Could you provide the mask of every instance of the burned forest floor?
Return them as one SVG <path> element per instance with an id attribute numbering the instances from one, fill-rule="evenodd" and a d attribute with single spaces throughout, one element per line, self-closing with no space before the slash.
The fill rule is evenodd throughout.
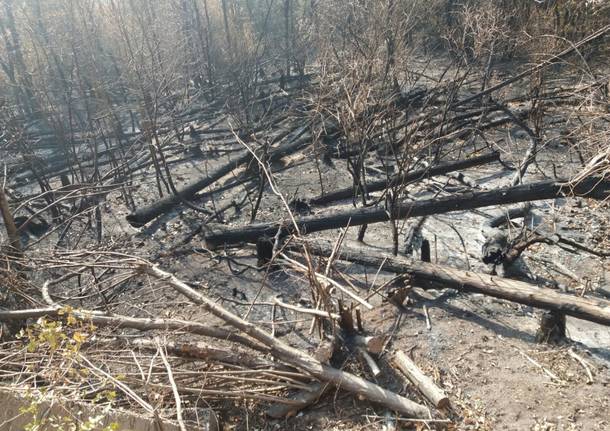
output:
<path id="1" fill-rule="evenodd" d="M 386 295 L 373 295 L 370 301 L 376 309 L 363 312 L 364 328 L 368 334 L 392 334 L 390 351 L 396 349 L 412 352 L 414 358 L 450 395 L 455 411 L 447 416 L 456 419 L 458 429 L 532 429 L 536 430 L 605 429 L 609 427 L 610 333 L 605 326 L 568 317 L 568 340 L 558 345 L 538 344 L 535 339 L 541 315 L 541 310 L 479 295 L 442 290 L 419 291 L 416 287 L 408 304 L 403 309 L 387 303 Z M 277 295 L 285 302 L 311 306 L 305 275 L 274 267 L 268 274 L 255 269 L 257 263 L 255 246 L 244 246 L 227 251 L 228 257 L 215 259 L 201 250 L 189 256 L 173 257 L 171 251 L 159 260 L 160 264 L 196 284 L 207 284 L 206 290 L 228 308 L 243 316 L 255 301 L 270 304 Z M 542 280 L 548 287 L 576 294 L 605 298 L 610 298 L 610 265 L 606 259 L 580 251 L 545 244 L 531 247 L 516 264 L 518 277 Z M 508 208 L 497 206 L 473 212 L 454 212 L 428 218 L 421 233 L 432 242 L 432 262 L 485 273 L 488 269 L 481 261 L 485 225 L 490 218 L 501 214 Z M 608 232 L 610 220 L 607 204 L 580 198 L 573 200 L 542 201 L 534 204 L 535 224 L 597 249 L 609 250 Z M 252 411 L 251 423 L 268 429 L 380 429 L 386 423 L 383 412 L 339 391 L 328 395 L 316 406 L 287 421 L 268 421 L 263 411 Z M 184 233 L 197 227 L 201 219 L 185 213 L 166 216 L 152 229 L 134 233 L 135 246 L 153 255 L 166 253 Z M 313 351 L 319 341 L 310 333 L 311 320 L 287 311 L 274 319 L 269 305 L 253 306 L 251 320 L 269 331 L 275 325 L 276 334 L 293 337 L 299 347 Z M 316 164 L 301 157 L 294 157 L 276 176 L 278 186 L 287 196 L 306 197 L 321 194 Z M 529 182 L 552 175 L 552 167 L 578 169 L 577 156 L 559 147 L 546 149 L 539 155 L 536 168 L 528 177 Z M 377 273 L 375 269 L 346 265 L 344 269 L 364 297 L 392 279 L 394 274 Z M 465 175 L 483 189 L 497 188 L 510 182 L 513 172 L 494 166 L 464 170 Z M 392 251 L 392 231 L 387 225 L 373 225 L 368 230 L 363 244 L 387 253 Z M 323 166 L 322 180 L 327 190 L 351 184 L 338 160 L 333 167 Z M 386 363 L 379 381 L 383 386 L 400 393 L 408 389 L 408 381 Z M 418 198 L 433 197 L 446 185 L 463 186 L 458 180 L 440 177 L 411 192 Z M 284 213 L 280 199 L 270 195 L 257 216 L 263 220 L 276 219 Z M 164 304 L 177 302 L 178 297 L 156 298 L 155 313 L 184 319 L 183 312 L 168 311 Z M 236 215 L 232 208 L 226 216 L 229 223 L 248 224 L 248 211 Z M 586 361 L 595 379 L 589 383 L 586 369 L 570 353 L 574 351 Z M 196 237 L 184 249 L 205 249 L 205 244 Z M 348 229 L 347 239 L 356 243 L 358 228 Z M 226 195 L 219 205 L 239 198 L 240 192 Z M 353 205 L 349 199 L 331 207 L 336 210 Z M 335 241 L 339 231 L 318 235 Z M 128 302 L 140 300 L 140 291 L 134 291 Z M 201 318 L 194 309 L 185 316 L 197 320 Z M 499 132 L 499 138 L 514 131 L 513 127 Z M 245 412 L 232 419 L 242 425 Z M 427 328 L 423 306 L 428 310 L 430 324 Z M 401 231 L 406 232 L 410 222 L 401 223 Z M 313 212 L 328 212 L 331 208 L 323 207 Z M 185 176 L 194 170 L 186 165 Z M 506 157 L 508 163 L 520 162 Z M 522 151 L 511 149 L 518 156 Z"/>
<path id="2" fill-rule="evenodd" d="M 424 260 L 433 265 L 527 283 L 568 298 L 577 297 L 594 300 L 602 309 L 610 298 L 610 202 L 566 193 L 551 199 L 530 199 L 526 213 L 493 227 L 489 223 L 526 203 L 494 204 L 395 220 L 369 224 L 362 241 L 358 241 L 359 225 L 297 233 L 268 239 L 273 248 L 272 261 L 261 261 L 261 245 L 247 239 L 211 246 L 209 235 L 258 223 L 293 223 L 290 215 L 299 220 L 351 211 L 363 207 L 360 194 L 315 206 L 311 199 L 355 184 L 349 170 L 354 159 L 340 123 L 327 121 L 325 138 L 314 139 L 308 92 L 316 83 L 315 73 L 304 85 L 300 80 L 286 90 L 269 83 L 263 102 L 270 113 L 261 130 L 241 130 L 234 112 L 222 105 L 209 108 L 204 101 L 194 102 L 190 114 L 171 119 L 152 141 L 163 150 L 160 176 L 136 127 L 124 143 L 110 141 L 97 159 L 97 182 L 75 181 L 74 167 L 43 161 L 62 157 L 46 147 L 36 151 L 60 211 L 52 217 L 27 158 L 13 153 L 6 187 L 16 216 L 43 217 L 51 226 L 42 234 L 22 230 L 23 258 L 12 270 L 27 274 L 9 282 L 18 287 L 20 308 L 33 310 L 60 307 L 64 316 L 25 315 L 21 335 L 0 345 L 1 385 L 29 394 L 46 387 L 76 402 L 93 402 L 111 409 L 131 409 L 147 417 L 159 416 L 176 422 L 176 390 L 182 397 L 181 419 L 192 429 L 206 429 L 200 412 L 212 408 L 225 430 L 374 430 L 411 429 L 502 430 L 605 430 L 610 428 L 610 333 L 608 326 L 567 315 L 565 337 L 550 343 L 538 336 L 543 308 L 444 285 L 423 285 L 393 271 L 335 256 L 329 259 L 308 251 L 301 241 L 325 241 L 370 255 L 391 256 L 397 235 L 398 256 L 407 264 Z M 570 76 L 545 81 L 538 107 L 520 96 L 529 90 L 519 83 L 502 93 L 502 109 L 479 100 L 439 115 L 433 109 L 446 104 L 447 88 L 431 79 L 404 90 L 406 105 L 395 116 L 413 118 L 428 113 L 400 150 L 411 155 L 399 161 L 381 140 L 359 152 L 366 184 L 402 173 L 498 152 L 500 159 L 442 175 L 425 175 L 401 187 L 368 192 L 365 208 L 386 208 L 390 195 L 407 204 L 486 192 L 523 184 L 571 179 L 585 171 L 593 156 L 577 145 L 586 133 L 602 142 L 610 133 L 608 103 L 583 95 L 593 85 Z M 189 288 L 283 342 L 331 367 L 360 377 L 429 408 L 432 416 L 411 420 L 364 396 L 331 383 L 314 399 L 282 416 L 268 413 L 318 380 L 284 357 L 221 337 L 207 338 L 187 328 L 189 321 L 220 328 L 229 328 L 226 321 L 149 270 L 142 270 L 148 263 L 176 277 Z M 249 153 L 249 147 L 257 156 L 233 167 L 208 186 L 179 200 L 150 221 L 135 224 L 129 215 L 160 201 L 158 187 L 168 196 L 168 172 L 177 191 Z M 393 359 L 402 350 L 448 396 L 450 406 L 438 409 L 398 370 Z M 511 263 L 483 264 L 485 245 L 500 231 L 509 245 L 538 234 L 543 240 L 528 244 Z M 93 310 L 101 315 L 184 322 L 181 326 L 131 327 L 117 320 L 105 325 L 78 315 L 78 309 Z M 524 128 L 536 109 L 537 148 L 520 181 L 514 181 L 533 139 Z M 381 340 L 381 347 L 365 357 L 353 342 L 354 334 Z M 274 150 L 308 136 L 296 150 L 270 158 Z M 85 166 L 92 145 L 84 138 L 78 155 Z M 478 92 L 465 84 L 457 93 L 461 100 Z M 500 83 L 507 75 L 502 73 L 494 78 Z M 367 356 L 380 368 L 375 372 Z M 71 177 L 62 185 L 62 175 Z"/>

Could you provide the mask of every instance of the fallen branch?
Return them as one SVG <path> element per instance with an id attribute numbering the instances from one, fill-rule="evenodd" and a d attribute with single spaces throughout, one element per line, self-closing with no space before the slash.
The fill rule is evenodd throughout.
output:
<path id="1" fill-rule="evenodd" d="M 587 375 L 587 384 L 591 384 L 594 383 L 594 379 L 591 371 L 586 361 L 574 351 L 573 347 L 572 347 L 568 350 L 568 354 L 574 359 L 584 368 Z"/>
<path id="2" fill-rule="evenodd" d="M 170 383 L 174 397 L 175 402 L 176 406 L 176 411 L 177 421 L 179 425 L 181 431 L 187 431 L 187 429 L 183 419 L 182 408 L 182 401 L 174 378 L 172 369 L 164 351 L 164 347 L 157 340 L 158 350 L 167 372 L 168 379 Z"/>
<path id="3" fill-rule="evenodd" d="M 276 419 L 291 417 L 295 415 L 300 411 L 315 403 L 320 399 L 330 385 L 317 382 L 313 382 L 308 385 L 306 389 L 300 391 L 288 398 L 294 402 L 290 404 L 286 403 L 276 403 L 269 407 L 267 411 L 267 415 Z M 318 346 L 313 356 L 322 363 L 328 363 L 332 358 L 335 348 L 335 338 L 328 340 L 323 340 Z"/>
<path id="4" fill-rule="evenodd" d="M 86 310 L 71 310 L 71 314 L 75 319 L 101 327 L 124 328 L 136 329 L 141 331 L 158 330 L 175 332 L 180 331 L 238 343 L 260 352 L 268 352 L 267 348 L 250 339 L 228 330 L 207 325 L 197 322 L 174 319 L 159 319 L 137 318 L 119 315 L 105 315 L 98 312 Z M 55 307 L 48 308 L 17 310 L 0 310 L 0 321 L 8 321 L 32 319 L 43 317 L 65 318 L 67 313 L 61 308 Z"/>
<path id="5" fill-rule="evenodd" d="M 271 361 L 261 358 L 253 357 L 251 352 L 234 348 L 226 348 L 219 346 L 213 346 L 200 342 L 183 343 L 170 341 L 165 341 L 162 345 L 163 349 L 171 354 L 182 357 L 200 359 L 210 362 L 217 362 L 246 367 L 253 369 L 260 369 L 269 368 L 274 365 Z M 159 344 L 152 340 L 141 338 L 132 340 L 128 344 L 141 349 L 155 350 L 159 348 Z"/>
<path id="6" fill-rule="evenodd" d="M 290 399 L 294 401 L 294 404 L 277 403 L 271 406 L 267 411 L 267 415 L 273 418 L 278 419 L 286 418 L 294 416 L 300 411 L 318 401 L 324 393 L 328 387 L 328 385 L 317 382 L 310 384 L 307 390 L 301 391 L 290 397 Z"/>
<path id="7" fill-rule="evenodd" d="M 356 349 L 368 366 L 373 376 L 376 377 L 381 373 L 381 371 L 379 367 L 375 361 L 366 350 L 365 348 L 361 347 L 357 347 Z"/>
<path id="8" fill-rule="evenodd" d="M 323 318 L 328 318 L 337 320 L 339 319 L 339 315 L 335 313 L 330 313 L 322 311 L 322 310 L 306 308 L 296 306 L 282 302 L 279 298 L 274 298 L 274 304 L 282 308 L 288 309 L 294 311 L 298 313 L 304 314 L 311 315 Z"/>
<path id="9" fill-rule="evenodd" d="M 356 346 L 365 349 L 367 352 L 375 354 L 381 354 L 384 346 L 389 336 L 385 335 L 365 336 L 364 335 L 354 334 L 349 337 L 349 342 L 354 344 Z"/>
<path id="10" fill-rule="evenodd" d="M 429 412 L 427 408 L 414 402 L 354 375 L 338 369 L 323 364 L 311 356 L 275 338 L 267 332 L 262 330 L 253 324 L 228 311 L 221 306 L 205 297 L 171 274 L 166 272 L 155 266 L 147 265 L 140 266 L 142 272 L 163 281 L 188 298 L 193 302 L 200 305 L 207 311 L 270 348 L 270 353 L 276 358 L 303 371 L 320 380 L 357 394 L 392 409 L 414 417 L 429 417 Z"/>
<path id="11" fill-rule="evenodd" d="M 235 159 L 223 165 L 208 173 L 203 177 L 190 183 L 190 184 L 178 191 L 178 194 L 173 194 L 157 201 L 150 205 L 137 210 L 126 217 L 127 221 L 134 227 L 141 227 L 163 214 L 169 211 L 184 200 L 192 199 L 199 191 L 209 186 L 234 170 L 251 162 L 253 156 L 249 151 L 245 151 Z M 291 154 L 303 148 L 311 139 L 309 135 L 301 136 L 304 132 L 306 128 L 300 128 L 297 132 L 291 135 L 293 141 L 269 152 L 268 158 L 270 162 L 274 161 Z"/>

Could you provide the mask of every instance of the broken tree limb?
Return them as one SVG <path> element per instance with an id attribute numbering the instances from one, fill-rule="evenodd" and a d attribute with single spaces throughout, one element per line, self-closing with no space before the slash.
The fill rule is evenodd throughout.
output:
<path id="1" fill-rule="evenodd" d="M 531 206 L 526 204 L 518 207 L 512 208 L 507 211 L 503 211 L 503 213 L 495 217 L 488 221 L 488 226 L 492 228 L 497 228 L 502 226 L 508 223 L 512 220 L 516 218 L 526 217 L 531 211 Z"/>
<path id="2" fill-rule="evenodd" d="M 464 292 L 480 293 L 489 296 L 548 310 L 555 310 L 577 318 L 610 326 L 610 301 L 581 297 L 541 287 L 525 282 L 456 269 L 441 265 L 417 261 L 402 257 L 396 257 L 372 247 L 344 245 L 336 258 L 371 267 L 379 270 L 410 275 L 411 284 L 424 288 L 434 287 L 449 288 Z M 312 255 L 329 256 L 332 251 L 332 243 L 317 240 L 313 242 L 308 242 L 308 250 Z M 300 252 L 303 246 L 299 244 L 291 244 L 286 247 Z"/>
<path id="3" fill-rule="evenodd" d="M 594 255 L 600 257 L 610 257 L 610 251 L 601 250 L 592 248 L 574 241 L 564 237 L 558 234 L 553 235 L 558 238 L 558 242 L 564 244 L 568 245 L 574 248 Z"/>
<path id="4" fill-rule="evenodd" d="M 349 337 L 349 341 L 358 347 L 364 348 L 367 352 L 375 354 L 380 354 L 383 350 L 384 345 L 389 337 L 385 335 L 367 336 L 356 334 Z"/>
<path id="5" fill-rule="evenodd" d="M 363 359 L 369 368 L 373 376 L 376 377 L 380 374 L 381 374 L 381 371 L 379 367 L 375 361 L 366 350 L 365 348 L 361 347 L 357 347 L 356 349 Z"/>
<path id="6" fill-rule="evenodd" d="M 449 407 L 450 403 L 449 399 L 446 395 L 443 390 L 438 387 L 429 377 L 425 375 L 415 363 L 403 352 L 399 350 L 393 357 L 393 362 L 407 377 L 430 402 L 437 408 L 441 409 Z"/>
<path id="7" fill-rule="evenodd" d="M 244 151 L 235 159 L 223 165 L 208 173 L 203 177 L 192 182 L 177 192 L 179 194 L 173 194 L 157 201 L 150 205 L 141 208 L 130 214 L 126 217 L 127 221 L 134 227 L 140 227 L 145 225 L 159 216 L 169 211 L 179 204 L 184 200 L 192 199 L 199 191 L 209 186 L 234 170 L 251 162 L 252 158 L 252 154 L 248 151 Z M 305 146 L 311 139 L 309 134 L 304 135 L 306 128 L 302 127 L 292 134 L 292 142 L 282 145 L 275 149 L 270 151 L 268 155 L 270 163 L 297 151 Z"/>
<path id="8" fill-rule="evenodd" d="M 337 212 L 327 215 L 319 215 L 295 219 L 301 234 L 306 234 L 321 231 L 388 221 L 474 209 L 489 206 L 549 199 L 573 195 L 603 199 L 610 195 L 610 181 L 595 177 L 591 177 L 577 184 L 570 184 L 558 181 L 545 181 L 487 191 L 469 192 L 463 194 L 399 204 L 394 207 L 394 214 L 390 214 L 385 208 L 362 208 Z M 259 237 L 274 237 L 280 229 L 283 235 L 294 233 L 294 224 L 290 219 L 281 222 L 259 223 L 241 227 L 228 228 L 221 226 L 208 226 L 205 235 L 206 247 L 213 249 L 224 244 L 256 243 Z"/>
<path id="9" fill-rule="evenodd" d="M 387 189 L 397 185 L 401 185 L 438 175 L 443 175 L 449 173 L 501 160 L 498 152 L 493 152 L 488 154 L 454 162 L 450 162 L 397 175 L 387 179 L 367 183 L 366 188 L 368 193 Z M 353 197 L 354 191 L 354 187 L 349 187 L 313 198 L 309 201 L 310 205 L 322 205 Z"/>
<path id="10" fill-rule="evenodd" d="M 331 313 L 316 309 L 312 309 L 300 307 L 282 302 L 278 297 L 274 298 L 274 303 L 280 307 L 294 311 L 299 313 L 317 316 L 317 317 L 335 319 L 335 320 L 339 319 L 339 315 L 335 313 Z"/>
<path id="11" fill-rule="evenodd" d="M 145 264 L 140 267 L 141 271 L 166 283 L 195 303 L 201 306 L 210 313 L 268 347 L 274 357 L 292 366 L 308 373 L 321 381 L 331 383 L 335 386 L 360 395 L 373 402 L 379 403 L 393 410 L 398 411 L 413 417 L 429 417 L 429 411 L 426 407 L 416 403 L 357 376 L 321 363 L 310 355 L 292 347 L 251 323 L 228 311 L 218 304 L 197 292 L 172 274 L 166 272 L 155 266 Z"/>
<path id="12" fill-rule="evenodd" d="M 71 315 L 76 319 L 85 323 L 92 323 L 98 327 L 128 328 L 142 331 L 157 330 L 178 332 L 180 331 L 238 343 L 257 351 L 267 353 L 268 349 L 264 346 L 235 332 L 197 322 L 174 319 L 137 318 L 119 315 L 106 315 L 100 312 L 85 310 L 72 310 Z M 0 322 L 30 319 L 36 319 L 42 317 L 66 318 L 68 313 L 60 307 L 47 307 L 49 308 L 13 310 L 0 310 Z"/>
<path id="13" fill-rule="evenodd" d="M 588 381 L 587 379 L 587 384 L 591 384 L 594 383 L 594 379 L 587 361 L 586 361 L 574 351 L 574 347 L 573 346 L 568 349 L 568 354 L 573 358 L 585 369 L 587 375 Z"/>
<path id="14" fill-rule="evenodd" d="M 279 419 L 284 418 L 291 417 L 295 415 L 300 411 L 317 402 L 331 385 L 318 382 L 313 382 L 307 385 L 307 389 L 302 390 L 288 398 L 294 402 L 290 404 L 284 403 L 276 403 L 270 406 L 266 413 L 268 416 Z M 336 348 L 335 344 L 336 338 L 330 339 L 325 339 L 319 344 L 313 356 L 321 362 L 327 364 L 331 359 Z"/>

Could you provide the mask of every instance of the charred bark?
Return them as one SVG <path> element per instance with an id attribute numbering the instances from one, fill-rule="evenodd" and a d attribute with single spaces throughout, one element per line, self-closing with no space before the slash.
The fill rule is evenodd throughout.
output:
<path id="1" fill-rule="evenodd" d="M 596 177 L 592 177 L 576 185 L 555 181 L 545 181 L 487 191 L 470 192 L 459 195 L 400 204 L 395 205 L 394 214 L 389 214 L 385 208 L 366 208 L 343 211 L 328 215 L 305 217 L 296 219 L 301 235 L 321 231 L 388 221 L 392 219 L 404 219 L 474 209 L 482 207 L 557 198 L 572 195 L 576 195 L 602 199 L 607 198 L 610 193 L 610 182 Z M 280 228 L 285 236 L 296 231 L 291 221 L 285 220 L 280 222 L 258 223 L 243 227 L 231 228 L 217 227 L 209 229 L 205 236 L 206 245 L 211 249 L 223 244 L 254 243 L 262 236 L 274 237 Z"/>
<path id="2" fill-rule="evenodd" d="M 173 194 L 157 201 L 149 206 L 143 207 L 128 215 L 127 219 L 130 224 L 135 227 L 141 227 L 163 214 L 169 211 L 179 204 L 184 200 L 192 199 L 197 193 L 220 179 L 235 169 L 248 164 L 252 159 L 252 155 L 249 151 L 245 151 L 234 160 L 227 163 L 210 172 L 206 176 L 192 182 L 179 191 L 178 194 Z M 270 151 L 268 156 L 270 162 L 276 161 L 301 149 L 311 140 L 308 134 L 297 138 L 291 142 L 274 150 Z"/>
<path id="3" fill-rule="evenodd" d="M 481 165 L 501 160 L 498 151 L 493 153 L 454 162 L 443 163 L 437 166 L 417 170 L 397 175 L 391 178 L 367 183 L 367 192 L 373 192 L 422 180 L 433 176 L 440 175 Z M 309 205 L 322 205 L 353 197 L 355 192 L 353 187 L 348 187 L 334 192 L 312 198 Z"/>

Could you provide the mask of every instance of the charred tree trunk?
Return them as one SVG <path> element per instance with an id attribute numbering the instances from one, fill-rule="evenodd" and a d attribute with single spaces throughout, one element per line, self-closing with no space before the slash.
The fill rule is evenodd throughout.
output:
<path id="1" fill-rule="evenodd" d="M 157 201 L 151 205 L 140 209 L 127 216 L 127 220 L 134 226 L 139 227 L 145 225 L 159 216 L 169 211 L 177 205 L 183 200 L 188 200 L 194 197 L 196 193 L 217 181 L 235 169 L 248 164 L 252 159 L 252 155 L 249 151 L 245 151 L 233 161 L 219 167 L 215 170 L 209 173 L 204 177 L 193 182 L 178 191 L 178 194 L 173 194 Z M 283 157 L 299 150 L 309 142 L 310 137 L 307 135 L 296 139 L 290 143 L 269 152 L 269 162 L 278 160 Z"/>
<path id="2" fill-rule="evenodd" d="M 557 198 L 573 194 L 583 196 L 602 199 L 607 198 L 610 193 L 610 182 L 594 177 L 572 186 L 564 182 L 546 181 L 488 191 L 466 193 L 459 195 L 400 204 L 395 205 L 394 214 L 389 214 L 385 208 L 366 208 L 344 211 L 324 216 L 305 217 L 296 220 L 300 233 L 305 234 L 321 231 L 388 221 L 392 219 L 404 219 L 474 209 L 482 207 Z M 238 228 L 225 228 L 211 229 L 205 237 L 208 248 L 214 248 L 223 244 L 233 244 L 245 242 L 254 243 L 262 236 L 272 237 L 282 228 L 284 236 L 295 232 L 291 221 L 287 220 L 280 222 L 260 223 Z"/>
<path id="3" fill-rule="evenodd" d="M 485 164 L 495 162 L 500 160 L 500 156 L 498 152 L 494 152 L 489 154 L 459 161 L 440 164 L 436 166 L 417 170 L 397 175 L 391 178 L 367 183 L 366 188 L 366 192 L 371 192 L 380 191 L 385 189 L 418 181 L 438 175 L 442 175 L 459 170 L 466 169 Z M 355 194 L 354 186 L 342 189 L 310 199 L 310 205 L 324 205 L 344 199 L 351 198 Z"/>

